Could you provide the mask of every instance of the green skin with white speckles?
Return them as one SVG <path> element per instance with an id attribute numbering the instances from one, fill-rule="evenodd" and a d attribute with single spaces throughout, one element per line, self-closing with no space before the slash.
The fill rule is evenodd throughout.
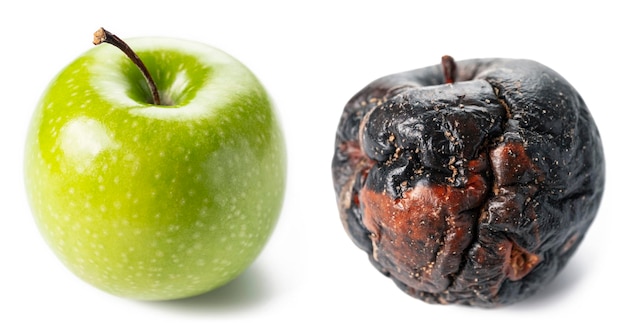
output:
<path id="1" fill-rule="evenodd" d="M 107 44 L 95 47 L 67 66 L 49 85 L 33 115 L 25 148 L 25 182 L 30 204 L 39 229 L 53 250 L 68 268 L 82 279 L 107 292 L 124 297 L 148 300 L 176 299 L 201 294 L 229 282 L 245 270 L 256 258 L 268 240 L 279 216 L 284 196 L 286 173 L 286 153 L 281 127 L 266 91 L 252 73 L 237 60 L 214 48 L 193 42 L 163 38 L 139 38 L 126 41 L 143 60 L 153 76 L 165 105 L 157 106 L 150 104 L 151 96 L 141 73 L 121 51 Z"/>

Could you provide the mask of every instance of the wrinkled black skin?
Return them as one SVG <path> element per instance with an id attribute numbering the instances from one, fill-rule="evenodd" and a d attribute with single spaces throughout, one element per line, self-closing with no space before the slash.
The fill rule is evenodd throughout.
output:
<path id="1" fill-rule="evenodd" d="M 468 249 L 463 250 L 465 258 L 446 291 L 434 294 L 414 290 L 396 280 L 399 287 L 413 296 L 432 303 L 453 303 L 485 307 L 491 307 L 515 303 L 533 294 L 556 276 L 576 250 L 596 215 L 601 201 L 604 186 L 605 164 L 599 132 L 582 98 L 566 80 L 554 71 L 534 61 L 505 59 L 477 59 L 457 62 L 457 76 L 453 88 L 445 84 L 441 64 L 387 76 L 372 82 L 354 96 L 346 105 L 337 130 L 334 156 L 332 162 L 333 181 L 344 226 L 355 244 L 370 255 L 370 260 L 378 270 L 394 279 L 389 273 L 392 269 L 374 259 L 371 235 L 362 222 L 362 207 L 355 201 L 347 207 L 341 205 L 341 190 L 356 175 L 351 191 L 356 197 L 363 186 L 396 197 L 412 185 L 400 186 L 401 181 L 425 181 L 461 186 L 465 183 L 462 165 L 480 153 L 507 142 L 522 142 L 528 155 L 543 178 L 538 182 L 536 171 L 520 179 L 516 188 L 521 193 L 533 186 L 537 189 L 525 203 L 519 217 L 484 220 L 476 223 L 474 240 Z M 521 280 L 502 279 L 502 267 L 477 263 L 472 256 L 479 246 L 485 248 L 504 238 L 512 240 L 524 248 L 537 250 L 543 261 Z M 371 164 L 366 168 L 367 173 L 351 164 L 343 146 L 348 142 L 358 143 Z M 498 216 L 497 198 L 491 191 L 482 207 L 476 209 L 477 213 L 486 212 L 491 216 Z M 402 150 L 420 148 L 419 157 L 407 151 L 392 159 L 398 145 L 392 145 L 389 139 L 391 133 Z M 461 161 L 459 174 L 451 181 L 452 172 L 447 167 L 452 156 Z M 444 130 L 453 132 L 462 142 L 454 144 L 443 134 Z M 580 236 L 564 253 L 564 245 L 575 233 Z M 455 120 L 465 123 L 456 128 L 450 123 Z M 417 167 L 424 168 L 419 176 L 414 173 Z M 531 216 L 535 216 L 537 224 L 533 225 Z"/>

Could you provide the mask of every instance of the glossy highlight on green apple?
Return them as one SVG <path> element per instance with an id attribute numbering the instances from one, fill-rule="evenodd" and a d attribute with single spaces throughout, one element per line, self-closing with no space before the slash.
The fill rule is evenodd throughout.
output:
<path id="1" fill-rule="evenodd" d="M 277 114 L 265 89 L 252 72 L 232 56 L 210 46 L 191 41 L 168 38 L 136 38 L 126 40 L 150 72 L 160 95 L 160 104 L 156 105 L 148 84 L 138 68 L 122 51 L 108 44 L 92 48 L 72 62 L 54 78 L 43 95 L 32 117 L 25 147 L 25 184 L 33 215 L 42 235 L 59 258 L 78 277 L 107 292 L 124 297 L 147 300 L 164 300 L 182 298 L 204 293 L 229 282 L 243 272 L 257 257 L 270 237 L 280 215 L 285 190 L 287 157 L 284 138 Z"/>

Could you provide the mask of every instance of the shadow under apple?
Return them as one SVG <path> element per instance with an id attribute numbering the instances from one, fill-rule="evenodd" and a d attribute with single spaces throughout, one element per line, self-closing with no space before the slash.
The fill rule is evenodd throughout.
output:
<path id="1" fill-rule="evenodd" d="M 258 265 L 253 265 L 237 278 L 225 285 L 201 295 L 187 298 L 174 300 L 153 302 L 147 303 L 150 306 L 180 312 L 203 314 L 211 314 L 230 313 L 248 310 L 265 302 L 272 296 L 272 284 L 270 280 L 263 269 Z"/>
<path id="2" fill-rule="evenodd" d="M 535 310 L 539 308 L 544 308 L 553 305 L 557 306 L 573 294 L 583 280 L 593 278 L 589 274 L 589 263 L 592 260 L 587 258 L 584 259 L 579 256 L 573 258 L 554 280 L 549 283 L 535 294 L 513 306 L 503 307 L 506 309 L 517 311 Z"/>

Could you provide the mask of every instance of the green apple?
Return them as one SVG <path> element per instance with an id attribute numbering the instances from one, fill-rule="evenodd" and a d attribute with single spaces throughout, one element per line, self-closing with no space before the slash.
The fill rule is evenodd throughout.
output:
<path id="1" fill-rule="evenodd" d="M 226 53 L 205 44 L 170 38 L 135 38 L 128 41 L 152 74 L 162 99 L 161 105 L 154 105 L 148 86 L 139 69 L 118 49 L 110 45 L 94 47 L 72 62 L 54 78 L 43 95 L 33 115 L 25 147 L 25 182 L 30 205 L 38 227 L 47 242 L 65 265 L 80 278 L 109 293 L 134 299 L 163 300 L 187 297 L 203 293 L 229 282 L 241 273 L 255 260 L 270 237 L 280 215 L 286 183 L 286 152 L 284 138 L 276 112 L 266 91 L 254 74 L 240 62 Z"/>

